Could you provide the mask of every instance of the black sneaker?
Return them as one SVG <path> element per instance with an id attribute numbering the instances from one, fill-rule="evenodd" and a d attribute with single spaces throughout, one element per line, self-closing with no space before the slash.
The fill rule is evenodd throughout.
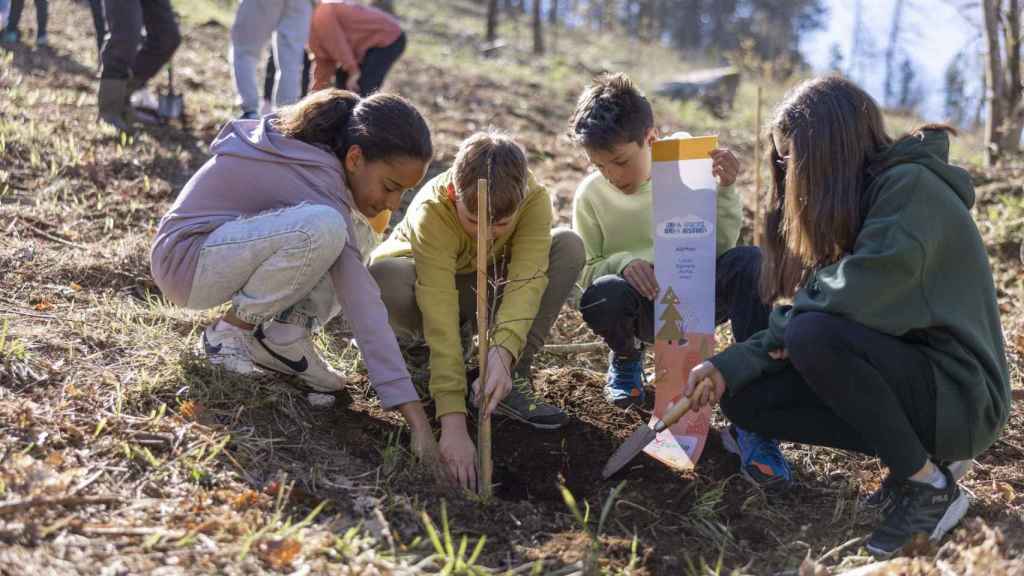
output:
<path id="1" fill-rule="evenodd" d="M 520 421 L 536 429 L 549 430 L 559 429 L 569 422 L 569 417 L 562 409 L 538 398 L 532 388 L 530 378 L 522 377 L 518 370 L 513 375 L 513 386 L 507 397 L 498 404 L 495 413 Z M 477 418 L 477 398 L 475 398 L 470 385 L 467 396 L 467 405 L 472 416 Z M 467 382 L 471 384 L 479 375 L 479 369 L 474 366 L 467 374 Z"/>
<path id="2" fill-rule="evenodd" d="M 863 507 L 871 509 L 880 509 L 886 513 L 894 500 L 894 492 L 898 483 L 893 480 L 891 476 L 887 475 L 879 488 L 863 499 L 861 503 Z M 973 465 L 973 460 L 960 460 L 949 463 L 947 466 L 954 479 L 958 481 L 964 477 L 971 469 Z"/>
<path id="3" fill-rule="evenodd" d="M 935 542 L 958 524 L 965 514 L 969 505 L 968 498 L 946 467 L 940 465 L 940 469 L 946 478 L 947 486 L 943 488 L 936 488 L 930 484 L 908 480 L 901 482 L 893 482 L 893 501 L 889 506 L 881 526 L 874 531 L 867 544 L 867 549 L 872 555 L 882 558 L 888 557 L 899 551 L 919 533 L 927 534 L 930 541 Z"/>

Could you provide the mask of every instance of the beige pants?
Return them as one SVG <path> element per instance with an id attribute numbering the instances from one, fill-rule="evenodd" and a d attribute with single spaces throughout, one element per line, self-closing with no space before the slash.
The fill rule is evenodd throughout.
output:
<path id="1" fill-rule="evenodd" d="M 549 255 L 548 284 L 542 296 L 538 312 L 527 335 L 527 340 L 518 360 L 516 371 L 524 376 L 528 374 L 534 354 L 543 346 L 545 339 L 579 276 L 585 261 L 585 251 L 581 240 L 575 232 L 567 229 L 554 229 L 552 233 L 552 241 Z M 383 301 L 387 308 L 391 325 L 398 337 L 407 341 L 423 338 L 422 316 L 417 305 L 415 293 L 416 275 L 414 259 L 407 257 L 381 260 L 370 266 L 370 271 L 381 288 Z M 459 323 L 472 322 L 476 314 L 475 273 L 456 274 L 456 285 L 459 295 Z M 499 288 L 499 303 L 502 295 Z"/>

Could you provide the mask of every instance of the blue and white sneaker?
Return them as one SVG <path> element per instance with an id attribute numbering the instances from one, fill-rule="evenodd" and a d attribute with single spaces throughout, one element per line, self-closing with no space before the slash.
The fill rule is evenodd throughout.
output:
<path id="1" fill-rule="evenodd" d="M 643 363 L 643 355 L 635 359 L 626 359 L 613 356 L 610 361 L 604 390 L 606 398 L 612 403 L 622 408 L 642 404 L 645 398 Z"/>
<path id="2" fill-rule="evenodd" d="M 778 491 L 789 487 L 792 482 L 792 472 L 776 440 L 765 438 L 753 432 L 747 431 L 734 425 L 720 431 L 724 449 L 739 456 L 741 461 L 740 469 L 743 477 L 764 490 Z"/>

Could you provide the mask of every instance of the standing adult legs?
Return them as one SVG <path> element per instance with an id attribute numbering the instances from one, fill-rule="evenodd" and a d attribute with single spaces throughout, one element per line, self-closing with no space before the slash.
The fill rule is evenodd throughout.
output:
<path id="1" fill-rule="evenodd" d="M 235 21 L 231 29 L 231 48 L 230 55 L 235 85 L 240 99 L 243 115 L 257 115 L 260 104 L 259 92 L 256 69 L 262 50 L 272 35 L 280 20 L 285 0 L 242 0 L 236 13 Z"/>
<path id="2" fill-rule="evenodd" d="M 304 56 L 304 48 L 307 42 L 312 14 L 312 4 L 306 0 L 285 0 L 273 42 L 273 47 L 277 73 L 272 101 L 275 108 L 291 104 L 299 100 L 302 90 L 302 60 Z"/>

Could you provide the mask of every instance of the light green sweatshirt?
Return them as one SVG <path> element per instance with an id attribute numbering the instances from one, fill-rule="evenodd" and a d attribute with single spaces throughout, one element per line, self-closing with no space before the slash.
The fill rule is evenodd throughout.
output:
<path id="1" fill-rule="evenodd" d="M 653 263 L 652 198 L 652 186 L 650 180 L 642 184 L 635 193 L 627 195 L 618 189 L 597 171 L 582 180 L 576 191 L 573 208 L 573 227 L 583 240 L 587 259 L 581 280 L 585 288 L 601 276 L 620 273 L 632 260 L 641 259 Z M 741 199 L 733 185 L 717 189 L 716 257 L 735 246 L 739 236 L 742 219 Z"/>

